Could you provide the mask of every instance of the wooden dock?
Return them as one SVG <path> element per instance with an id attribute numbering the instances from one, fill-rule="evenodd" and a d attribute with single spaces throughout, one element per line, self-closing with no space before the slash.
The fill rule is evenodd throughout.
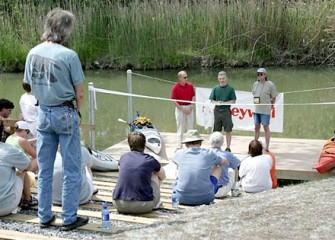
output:
<path id="1" fill-rule="evenodd" d="M 98 194 L 94 195 L 91 202 L 83 205 L 79 205 L 78 215 L 82 216 L 86 216 L 90 218 L 90 223 L 79 228 L 80 229 L 90 231 L 93 233 L 98 232 L 103 233 L 107 237 L 126 230 L 134 226 L 144 226 L 166 220 L 172 216 L 181 213 L 191 207 L 184 206 L 180 206 L 177 211 L 171 208 L 171 203 L 170 199 L 172 192 L 172 188 L 173 180 L 165 180 L 161 186 L 161 199 L 163 203 L 161 208 L 150 213 L 137 215 L 131 215 L 119 214 L 114 207 L 112 203 L 112 192 L 117 182 L 118 172 L 94 172 L 93 183 L 99 190 Z M 18 231 L 6 231 L 0 230 L 0 239 L 47 239 L 60 240 L 65 238 L 51 237 L 44 236 L 41 234 L 31 234 Z M 39 224 L 39 219 L 36 214 L 32 214 L 34 215 L 22 213 L 18 207 L 18 212 L 4 217 L 0 217 L 0 221 L 10 221 L 23 222 L 31 224 Z M 107 202 L 110 207 L 111 230 L 103 230 L 101 227 L 101 202 Z M 54 205 L 51 210 L 58 215 L 53 225 L 59 227 L 63 224 L 60 215 L 62 208 Z M 32 188 L 31 190 L 33 194 L 37 194 L 37 188 Z"/>
<path id="2" fill-rule="evenodd" d="M 138 225 L 144 226 L 167 220 L 176 214 L 182 213 L 192 207 L 182 206 L 176 211 L 171 208 L 170 197 L 172 192 L 173 176 L 173 169 L 167 166 L 173 166 L 171 163 L 176 146 L 175 133 L 161 133 L 164 143 L 161 154 L 159 156 L 146 149 L 146 151 L 156 157 L 162 164 L 168 172 L 169 179 L 164 180 L 161 187 L 161 199 L 163 203 L 161 209 L 147 214 L 136 215 L 126 215 L 117 213 L 116 209 L 112 206 L 112 192 L 117 181 L 118 172 L 94 172 L 94 184 L 99 190 L 98 194 L 94 196 L 91 202 L 79 207 L 78 214 L 82 216 L 86 216 L 90 217 L 90 223 L 79 228 L 94 233 L 99 232 L 111 237 L 115 234 L 121 232 Z M 271 150 L 276 154 L 277 164 L 276 174 L 279 179 L 313 180 L 335 176 L 335 171 L 325 174 L 320 174 L 313 169 L 325 140 L 290 139 L 278 138 L 271 138 Z M 42 234 L 35 234 L 23 233 L 18 231 L 0 230 L 0 239 L 48 239 L 59 240 L 64 238 L 42 236 Z M 240 157 L 246 156 L 248 144 L 253 137 L 233 136 L 231 150 Z M 6 217 L 0 217 L 0 221 L 11 221 L 11 220 L 33 224 L 38 224 L 39 220 L 36 212 L 36 215 L 26 214 L 19 211 Z M 110 217 L 112 225 L 111 229 L 107 231 L 101 229 L 101 202 L 107 202 L 110 206 Z M 129 151 L 128 145 L 126 139 L 104 151 L 118 158 L 124 153 Z M 60 218 L 61 207 L 53 206 L 53 210 L 58 216 L 54 225 L 61 226 L 62 222 Z M 209 147 L 208 142 L 209 135 L 201 135 L 204 138 L 203 147 Z M 32 193 L 37 194 L 37 189 L 32 187 Z M 226 201 L 223 199 L 216 199 L 215 202 Z"/>
<path id="3" fill-rule="evenodd" d="M 317 162 L 321 150 L 326 141 L 326 140 L 299 139 L 283 138 L 271 138 L 270 149 L 276 156 L 276 174 L 278 179 L 301 180 L 314 180 L 331 177 L 335 176 L 335 170 L 328 173 L 322 174 L 319 173 L 313 168 Z M 164 165 L 171 163 L 176 147 L 176 133 L 167 133 L 165 132 L 161 134 L 163 141 L 163 146 L 160 155 L 157 155 L 146 149 L 146 152 L 154 156 Z M 247 156 L 248 146 L 253 137 L 243 136 L 233 136 L 231 146 L 232 152 L 239 157 Z M 118 159 L 121 155 L 129 150 L 129 148 L 126 140 L 125 140 L 105 150 L 107 153 L 112 155 Z M 208 148 L 210 147 L 209 142 L 209 135 L 202 134 L 204 140 L 202 146 Z M 168 172 L 167 175 L 171 176 L 174 175 Z"/>

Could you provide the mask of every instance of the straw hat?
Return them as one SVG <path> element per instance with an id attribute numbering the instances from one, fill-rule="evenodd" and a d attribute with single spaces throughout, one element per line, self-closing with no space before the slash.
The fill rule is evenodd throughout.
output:
<path id="1" fill-rule="evenodd" d="M 193 130 L 188 130 L 183 141 L 181 142 L 184 143 L 185 143 L 197 141 L 201 141 L 205 140 L 201 138 L 199 133 L 198 130 L 192 129 Z"/>

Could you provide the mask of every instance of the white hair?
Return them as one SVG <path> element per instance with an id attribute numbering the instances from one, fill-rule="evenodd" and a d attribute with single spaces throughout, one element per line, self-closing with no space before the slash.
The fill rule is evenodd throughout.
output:
<path id="1" fill-rule="evenodd" d="M 210 135 L 209 140 L 212 147 L 220 148 L 223 144 L 224 142 L 224 138 L 222 133 L 220 132 L 214 132 Z"/>
<path id="2" fill-rule="evenodd" d="M 218 73 L 218 77 L 220 76 L 224 76 L 227 80 L 228 79 L 227 75 L 225 71 L 221 71 Z"/>
<path id="3" fill-rule="evenodd" d="M 45 41 L 51 41 L 57 43 L 62 43 L 69 39 L 70 34 L 72 33 L 75 21 L 75 17 L 72 12 L 71 12 L 58 8 L 51 10 L 47 15 L 44 26 L 44 32 L 42 35 L 42 40 Z"/>

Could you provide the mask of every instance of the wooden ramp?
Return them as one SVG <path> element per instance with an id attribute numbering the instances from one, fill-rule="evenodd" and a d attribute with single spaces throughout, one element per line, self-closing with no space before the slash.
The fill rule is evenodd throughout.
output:
<path id="1" fill-rule="evenodd" d="M 88 216 L 90 219 L 90 223 L 79 228 L 79 229 L 94 232 L 100 232 L 111 236 L 115 233 L 125 231 L 134 226 L 148 225 L 163 221 L 177 214 L 178 214 L 191 207 L 184 206 L 180 206 L 178 210 L 171 209 L 170 197 L 171 197 L 173 181 L 169 180 L 164 181 L 161 186 L 161 199 L 163 203 L 159 209 L 147 214 L 133 215 L 119 214 L 114 207 L 112 203 L 112 192 L 116 184 L 118 176 L 118 172 L 93 172 L 94 174 L 93 180 L 95 185 L 99 190 L 98 194 L 94 195 L 91 202 L 83 205 L 79 205 L 78 215 L 83 216 Z M 0 230 L 0 239 L 58 239 L 60 240 L 65 238 L 54 238 L 36 234 L 28 234 L 17 231 L 4 231 Z M 40 223 L 36 213 L 32 215 L 23 213 L 21 211 L 17 211 L 17 213 L 4 217 L 0 217 L 0 220 L 5 221 L 14 221 L 35 224 Z M 101 202 L 107 202 L 110 208 L 111 229 L 107 231 L 101 228 Z M 52 211 L 59 214 L 53 224 L 55 226 L 61 226 L 62 222 L 60 215 L 62 208 L 59 206 L 53 206 Z M 37 188 L 31 188 L 32 194 L 37 194 Z"/>
<path id="2" fill-rule="evenodd" d="M 314 180 L 331 177 L 335 176 L 335 170 L 328 173 L 322 174 L 318 173 L 313 167 L 317 162 L 321 149 L 327 140 L 298 139 L 278 138 L 271 138 L 270 150 L 275 154 L 277 163 L 276 166 L 276 174 L 278 179 L 305 180 Z M 146 148 L 146 152 L 154 156 L 164 165 L 169 163 L 172 161 L 174 152 L 176 148 L 176 133 L 167 133 L 165 132 L 161 134 L 163 141 L 162 152 L 158 156 Z M 248 146 L 253 137 L 243 136 L 233 136 L 231 146 L 232 152 L 241 156 L 247 155 Z M 129 150 L 129 148 L 126 140 L 125 140 L 105 150 L 108 153 L 119 159 L 121 155 Z M 208 148 L 209 148 L 209 135 L 201 135 L 204 139 L 202 146 Z"/>
<path id="3" fill-rule="evenodd" d="M 109 237 L 116 233 L 124 231 L 134 226 L 142 225 L 144 226 L 164 221 L 193 207 L 182 206 L 176 211 L 171 208 L 170 198 L 172 190 L 173 179 L 167 179 L 162 183 L 161 190 L 161 199 L 163 204 L 160 209 L 147 214 L 136 215 L 126 215 L 117 213 L 116 209 L 112 206 L 112 192 L 117 181 L 118 172 L 94 172 L 94 184 L 99 190 L 98 194 L 94 196 L 91 202 L 80 206 L 77 214 L 90 217 L 90 224 L 80 227 L 80 229 L 93 232 L 102 232 Z M 322 140 L 292 139 L 275 138 L 271 138 L 271 150 L 275 153 L 277 160 L 277 178 L 282 179 L 307 180 L 312 180 L 335 176 L 334 172 L 324 174 L 320 174 L 313 169 L 313 167 L 317 161 L 321 148 L 326 141 Z M 171 161 L 175 150 L 175 134 L 171 133 L 161 133 L 164 143 L 160 157 L 148 150 L 145 151 L 153 155 L 164 165 L 171 165 Z M 28 234 L 17 231 L 6 231 L 0 230 L 0 239 L 63 239 L 59 238 L 46 237 L 40 234 Z M 234 153 L 243 156 L 247 155 L 247 147 L 252 137 L 233 136 L 231 148 Z M 4 217 L 0 218 L 3 221 L 14 221 L 38 224 L 39 220 L 37 215 L 24 214 L 19 211 L 17 213 Z M 112 226 L 109 231 L 101 230 L 101 202 L 107 202 L 110 206 L 110 215 Z M 124 153 L 129 151 L 127 141 L 125 140 L 105 150 L 108 153 L 118 158 Z M 201 135 L 204 138 L 203 147 L 209 147 L 208 142 L 209 135 Z M 62 223 L 59 214 L 54 225 L 59 227 Z M 61 213 L 61 207 L 53 206 L 54 213 Z M 37 188 L 32 188 L 32 193 L 37 193 Z M 225 200 L 216 199 L 215 202 L 220 202 Z"/>

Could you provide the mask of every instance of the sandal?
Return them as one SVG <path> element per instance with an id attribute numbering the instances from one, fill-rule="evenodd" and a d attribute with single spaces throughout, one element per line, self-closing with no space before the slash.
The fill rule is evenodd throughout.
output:
<path id="1" fill-rule="evenodd" d="M 21 209 L 26 210 L 31 209 L 33 207 L 38 205 L 38 201 L 34 196 L 30 195 L 30 200 L 25 200 L 21 199 L 20 204 Z"/>

